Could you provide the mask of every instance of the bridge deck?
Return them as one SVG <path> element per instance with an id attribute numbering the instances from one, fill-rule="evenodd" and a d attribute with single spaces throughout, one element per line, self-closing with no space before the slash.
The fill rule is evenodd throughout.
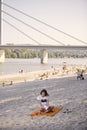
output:
<path id="1" fill-rule="evenodd" d="M 36 45 L 0 45 L 0 49 L 17 49 L 15 48 L 22 49 L 23 48 L 28 49 L 26 48 L 31 49 L 36 49 L 34 48 L 39 49 L 44 49 L 42 48 L 49 49 L 81 49 L 79 50 L 85 49 L 86 51 L 87 47 L 87 46 L 65 46 L 51 45 L 38 45 L 40 46 Z"/>

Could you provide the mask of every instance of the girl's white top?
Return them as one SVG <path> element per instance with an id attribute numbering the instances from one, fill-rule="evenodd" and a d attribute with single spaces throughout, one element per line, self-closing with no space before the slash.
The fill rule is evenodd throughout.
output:
<path id="1" fill-rule="evenodd" d="M 47 110 L 49 106 L 48 107 L 47 101 L 49 100 L 48 97 L 49 96 L 42 97 L 40 94 L 37 98 L 37 100 L 41 101 L 41 103 L 44 109 L 45 108 Z"/>

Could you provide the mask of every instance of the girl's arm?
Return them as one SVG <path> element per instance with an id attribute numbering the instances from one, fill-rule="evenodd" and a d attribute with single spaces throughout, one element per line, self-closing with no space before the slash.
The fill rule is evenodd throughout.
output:
<path id="1" fill-rule="evenodd" d="M 47 100 L 47 104 L 49 107 L 49 100 Z"/>
<path id="2" fill-rule="evenodd" d="M 41 101 L 39 100 L 37 100 L 38 104 L 42 107 Z"/>

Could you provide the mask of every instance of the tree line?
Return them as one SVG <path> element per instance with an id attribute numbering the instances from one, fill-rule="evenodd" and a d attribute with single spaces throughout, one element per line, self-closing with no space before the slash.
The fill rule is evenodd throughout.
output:
<path id="1" fill-rule="evenodd" d="M 30 58 L 40 58 L 40 53 L 41 55 L 40 51 L 36 50 L 22 49 L 8 49 L 10 50 L 5 50 L 5 57 L 8 58 L 27 58 L 25 59 Z M 63 51 L 65 50 L 59 51 L 60 50 L 56 51 L 49 51 L 48 53 L 48 57 L 51 58 L 66 58 L 64 57 L 71 58 L 69 57 L 76 58 L 82 58 L 87 57 L 87 51 L 81 51 L 83 52 L 79 51 Z"/>

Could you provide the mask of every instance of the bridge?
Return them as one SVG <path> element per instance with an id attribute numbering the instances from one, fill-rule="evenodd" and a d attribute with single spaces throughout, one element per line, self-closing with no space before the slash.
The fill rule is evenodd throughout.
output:
<path id="1" fill-rule="evenodd" d="M 27 49 L 27 48 L 30 49 L 57 49 L 58 50 L 59 49 L 68 50 L 72 49 L 70 50 L 87 50 L 87 46 L 65 46 L 51 45 L 38 45 L 40 46 L 36 45 L 2 45 L 1 44 L 0 49 L 24 49 L 22 48 Z"/>
<path id="2" fill-rule="evenodd" d="M 87 50 L 87 42 L 76 37 L 57 28 L 51 25 L 50 25 L 47 23 L 24 12 L 11 6 L 6 3 L 5 3 L 0 0 L 0 57 L 1 61 L 0 62 L 4 62 L 5 56 L 4 48 L 5 49 L 20 49 L 24 48 L 27 49 L 27 48 L 31 49 L 35 48 L 37 49 L 41 49 L 42 51 L 41 59 L 41 63 L 47 63 L 48 61 L 48 54 L 47 50 L 50 49 L 62 49 L 71 50 L 69 49 L 76 50 Z M 35 21 L 36 21 L 41 24 L 64 35 L 67 37 L 72 39 L 73 40 L 78 42 L 80 44 L 78 45 L 73 45 L 69 44 L 67 45 L 63 42 L 56 38 L 50 35 L 48 34 L 50 33 L 46 33 L 29 24 L 30 23 L 26 23 L 25 21 L 18 18 L 12 15 L 6 11 L 5 12 L 2 8 L 2 5 L 7 7 L 29 18 L 34 20 Z M 9 44 L 3 45 L 1 38 L 2 31 L 1 33 L 2 20 L 4 22 L 13 28 L 17 31 L 21 33 L 21 34 L 29 39 L 36 44 L 28 44 L 26 45 L 27 44 L 22 45 L 14 44 L 16 45 L 12 44 L 14 45 Z M 2 15 L 2 13 L 11 18 L 23 24 L 28 28 L 30 28 L 35 31 L 47 38 L 51 40 L 52 42 L 52 44 L 48 44 L 48 45 L 40 43 L 41 42 L 37 40 L 31 36 L 24 32 L 20 29 L 5 19 L 1 17 Z"/>

